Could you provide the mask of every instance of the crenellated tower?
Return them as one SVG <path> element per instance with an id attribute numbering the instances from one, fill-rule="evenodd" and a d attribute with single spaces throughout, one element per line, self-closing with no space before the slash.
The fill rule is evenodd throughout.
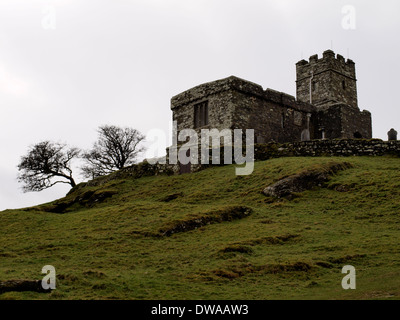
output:
<path id="1" fill-rule="evenodd" d="M 296 83 L 297 101 L 306 102 L 312 104 L 316 109 L 311 120 L 314 124 L 314 138 L 329 139 L 372 138 L 372 130 L 371 113 L 365 110 L 361 111 L 358 106 L 355 64 L 352 60 L 346 59 L 338 53 L 337 55 L 331 50 L 326 50 L 320 60 L 317 55 L 310 56 L 309 61 L 303 60 L 296 63 Z"/>
<path id="2" fill-rule="evenodd" d="M 334 51 L 328 50 L 323 53 L 323 57 L 319 59 L 317 54 L 310 57 L 308 62 L 304 60 L 299 61 L 296 65 L 296 84 L 297 100 L 310 103 L 318 107 L 322 107 L 338 103 L 342 103 L 358 109 L 357 94 L 355 64 L 351 59 L 346 59 L 338 53 L 336 57 Z"/>

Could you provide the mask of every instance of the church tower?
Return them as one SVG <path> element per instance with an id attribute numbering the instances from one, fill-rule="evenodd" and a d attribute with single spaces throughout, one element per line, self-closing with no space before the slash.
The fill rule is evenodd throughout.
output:
<path id="1" fill-rule="evenodd" d="M 317 54 L 310 57 L 308 62 L 304 60 L 299 61 L 296 65 L 296 84 L 297 100 L 310 103 L 318 107 L 323 107 L 339 103 L 342 103 L 358 109 L 356 80 L 355 63 L 349 59 L 345 60 L 345 58 L 338 54 L 335 58 L 335 52 L 328 50 L 323 53 L 323 57 L 319 59 Z"/>

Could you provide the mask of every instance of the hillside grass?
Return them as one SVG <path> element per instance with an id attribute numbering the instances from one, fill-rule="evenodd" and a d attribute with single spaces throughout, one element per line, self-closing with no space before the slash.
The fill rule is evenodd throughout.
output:
<path id="1" fill-rule="evenodd" d="M 49 212 L 56 202 L 30 208 L 0 212 L 0 281 L 15 279 L 42 279 L 42 266 L 53 265 L 57 273 L 57 289 L 51 293 L 9 292 L 0 295 L 0 299 L 277 299 L 400 299 L 400 159 L 393 157 L 374 157 L 322 158 L 280 158 L 256 163 L 253 175 L 236 177 L 234 166 L 214 167 L 197 173 L 174 176 L 159 176 L 114 180 L 98 187 L 78 188 L 59 201 L 70 204 L 64 213 Z M 299 194 L 292 200 L 269 198 L 261 193 L 265 187 L 287 176 L 312 168 L 318 168 L 332 162 L 350 162 L 354 166 L 337 174 L 323 187 L 317 187 Z M 357 290 L 342 290 L 342 266 L 350 264 L 357 269 Z M 201 220 L 207 223 L 192 229 L 169 234 L 164 232 L 182 224 Z M 95 195 L 108 194 L 100 201 L 74 202 L 80 195 L 83 199 L 88 192 Z M 251 214 L 244 216 L 228 216 L 240 207 L 248 208 Z"/>

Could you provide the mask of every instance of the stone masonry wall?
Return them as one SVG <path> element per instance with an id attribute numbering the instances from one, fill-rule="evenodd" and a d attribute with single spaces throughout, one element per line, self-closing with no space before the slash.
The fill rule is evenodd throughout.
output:
<path id="1" fill-rule="evenodd" d="M 334 106 L 324 107 L 319 109 L 317 113 L 317 119 L 318 127 L 315 128 L 315 139 L 322 139 L 322 127 L 325 132 L 325 138 L 329 138 L 333 137 L 337 138 L 342 136 L 341 110 L 340 105 L 332 105 Z"/>
<path id="2" fill-rule="evenodd" d="M 208 117 L 209 121 L 208 125 L 201 127 L 195 129 L 199 134 L 201 129 L 215 128 L 219 130 L 231 127 L 234 107 L 232 103 L 232 96 L 233 94 L 231 90 L 211 94 L 201 99 L 195 100 L 190 102 L 186 105 L 175 107 L 172 119 L 177 121 L 177 128 L 178 132 L 184 129 L 194 129 L 194 106 L 198 103 L 205 101 L 208 101 Z"/>
<path id="3" fill-rule="evenodd" d="M 267 89 L 262 97 L 250 96 L 241 92 L 235 92 L 233 96 L 234 98 L 235 111 L 233 117 L 233 122 L 237 128 L 250 128 L 254 129 L 255 141 L 258 143 L 263 143 L 273 141 L 281 143 L 289 141 L 301 141 L 301 132 L 307 128 L 307 114 L 311 113 L 311 109 L 306 107 L 302 110 L 295 102 L 294 97 L 287 95 L 283 96 L 282 93 Z M 310 131 L 313 132 L 312 123 L 310 119 Z M 286 100 L 282 102 L 282 96 Z"/>
<path id="4" fill-rule="evenodd" d="M 357 109 L 352 108 L 346 105 L 341 105 L 342 133 L 341 138 L 344 139 L 360 138 L 367 139 L 372 139 L 372 124 L 371 113 L 365 110 L 361 111 L 361 112 Z"/>
<path id="5" fill-rule="evenodd" d="M 208 107 L 209 121 L 208 125 L 195 129 L 199 134 L 202 129 L 254 129 L 256 141 L 260 143 L 271 141 L 279 142 L 300 141 L 302 132 L 307 128 L 307 114 L 312 114 L 315 110 L 314 106 L 304 102 L 296 101 L 294 97 L 284 93 L 269 89 L 263 90 L 261 86 L 233 76 L 228 78 L 200 85 L 171 98 L 171 108 L 173 112 L 173 118 L 178 124 L 178 132 L 183 129 L 194 128 L 194 108 L 196 104 L 208 100 Z M 314 138 L 313 122 L 310 118 L 310 137 Z"/>
<path id="6" fill-rule="evenodd" d="M 211 129 L 215 128 L 219 130 L 227 129 L 231 129 L 234 122 L 232 118 L 234 114 L 235 108 L 233 101 L 233 95 L 235 91 L 250 92 L 256 95 L 262 95 L 263 91 L 262 87 L 258 85 L 232 76 L 228 78 L 207 83 L 197 86 L 173 97 L 171 100 L 171 109 L 173 112 L 173 120 L 177 121 L 178 128 L 178 133 L 184 129 L 194 129 L 194 109 L 195 105 L 204 101 L 208 101 L 208 125 L 199 128 L 195 128 L 199 135 L 201 129 Z"/>
<path id="7" fill-rule="evenodd" d="M 299 101 L 310 102 L 310 80 L 313 72 L 313 84 L 311 89 L 312 95 L 312 105 L 321 106 L 339 102 L 347 104 L 358 109 L 357 96 L 355 65 L 353 61 L 349 59 L 346 61 L 339 53 L 335 58 L 335 53 L 329 49 L 323 53 L 323 58 L 319 59 L 317 54 L 310 57 L 309 61 L 303 60 L 299 61 L 296 65 L 296 79 L 297 98 Z"/>
<path id="8" fill-rule="evenodd" d="M 372 156 L 393 155 L 400 156 L 400 141 L 383 141 L 379 139 L 372 139 L 368 140 L 362 139 L 335 139 L 331 140 L 317 140 L 280 144 L 269 144 L 255 145 L 255 160 L 266 160 L 272 158 L 286 156 Z"/>
<path id="9" fill-rule="evenodd" d="M 317 113 L 317 119 L 318 127 L 316 127 L 314 136 L 317 140 L 322 138 L 321 129 L 323 126 L 325 133 L 325 138 L 332 138 L 351 139 L 355 138 L 372 139 L 372 126 L 371 113 L 366 110 L 362 111 L 344 104 L 336 104 L 334 105 L 320 108 Z"/>

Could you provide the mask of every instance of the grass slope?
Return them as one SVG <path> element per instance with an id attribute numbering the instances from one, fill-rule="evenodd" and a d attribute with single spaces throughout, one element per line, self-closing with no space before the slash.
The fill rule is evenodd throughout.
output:
<path id="1" fill-rule="evenodd" d="M 254 173 L 248 176 L 235 176 L 233 166 L 215 167 L 197 173 L 178 176 L 160 176 L 114 180 L 100 186 L 79 188 L 57 202 L 20 210 L 7 210 L 0 213 L 0 281 L 15 279 L 42 279 L 41 269 L 45 265 L 54 265 L 57 273 L 57 289 L 51 293 L 9 292 L 0 295 L 0 299 L 379 299 L 400 298 L 400 249 L 399 245 L 400 225 L 400 162 L 398 158 L 384 157 L 354 157 L 350 158 L 281 158 L 256 163 Z M 285 177 L 307 169 L 321 167 L 332 161 L 350 163 L 354 166 L 333 176 L 326 186 L 303 192 L 293 199 L 277 201 L 262 194 L 263 188 Z M 341 286 L 343 265 L 354 265 L 357 273 L 357 290 L 343 290 Z M 59 207 L 65 205 L 63 214 L 48 211 Z"/>

